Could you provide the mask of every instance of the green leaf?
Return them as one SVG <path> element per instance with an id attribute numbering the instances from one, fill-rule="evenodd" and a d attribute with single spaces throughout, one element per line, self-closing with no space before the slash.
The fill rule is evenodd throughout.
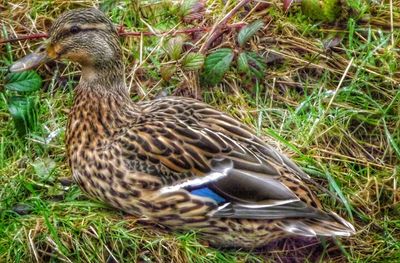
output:
<path id="1" fill-rule="evenodd" d="M 238 42 L 240 46 L 244 46 L 249 39 L 259 30 L 263 27 L 264 27 L 264 23 L 262 21 L 258 20 L 248 25 L 241 29 L 238 35 Z"/>
<path id="2" fill-rule="evenodd" d="M 238 68 L 239 72 L 242 72 L 248 74 L 250 71 L 249 63 L 248 62 L 246 52 L 243 52 L 239 54 L 237 64 L 238 62 Z"/>
<path id="3" fill-rule="evenodd" d="M 30 92 L 38 90 L 41 86 L 42 84 L 42 80 L 40 76 L 34 71 L 30 70 L 32 71 L 26 71 L 18 73 L 11 73 L 7 76 L 6 81 L 7 79 L 7 84 L 5 85 L 6 89 L 10 90 L 11 91 L 26 92 Z"/>
<path id="4" fill-rule="evenodd" d="M 55 168 L 56 166 L 55 162 L 51 159 L 49 158 L 45 158 L 43 159 L 39 159 L 32 163 L 32 165 L 38 177 L 43 180 L 48 180 L 48 179 Z"/>
<path id="5" fill-rule="evenodd" d="M 241 72 L 245 73 L 249 76 L 254 76 L 259 79 L 263 78 L 265 73 L 266 67 L 265 59 L 261 56 L 258 54 L 254 52 L 241 52 L 238 58 L 238 68 L 239 72 Z"/>
<path id="6" fill-rule="evenodd" d="M 204 64 L 203 80 L 211 85 L 215 85 L 221 81 L 223 76 L 230 66 L 232 62 L 234 55 L 232 49 L 226 48 L 222 48 L 215 51 L 206 57 Z"/>
<path id="7" fill-rule="evenodd" d="M 21 137 L 25 135 L 30 131 L 31 131 L 36 127 L 37 123 L 37 117 L 36 102 L 34 98 L 30 97 L 12 96 L 8 102 L 8 108 L 11 115 L 13 119 L 16 129 L 18 133 Z"/>
<path id="8" fill-rule="evenodd" d="M 204 62 L 204 55 L 200 53 L 195 53 L 191 52 L 184 57 L 182 61 L 182 65 L 183 69 L 190 71 L 193 70 L 197 70 L 201 68 L 203 66 Z"/>
<path id="9" fill-rule="evenodd" d="M 181 36 L 177 36 L 168 40 L 164 48 L 171 59 L 176 60 L 178 60 L 180 57 L 182 52 L 182 48 L 184 43 L 185 38 Z"/>
<path id="10" fill-rule="evenodd" d="M 303 0 L 302 3 L 302 12 L 308 17 L 312 19 L 329 22 L 334 22 L 338 17 L 340 13 L 340 10 L 344 7 L 340 4 L 339 0 L 328 0 L 324 1 L 316 0 Z"/>
<path id="11" fill-rule="evenodd" d="M 172 75 L 175 74 L 175 73 L 177 69 L 175 64 L 168 64 L 170 65 L 165 65 L 161 67 L 160 72 L 162 79 L 167 81 L 171 79 Z"/>
<path id="12" fill-rule="evenodd" d="M 336 192 L 340 199 L 343 203 L 351 219 L 353 220 L 352 207 L 343 193 L 340 187 L 337 183 L 333 177 L 330 173 L 330 172 L 323 168 L 324 171 L 327 179 L 331 188 Z"/>
<path id="13" fill-rule="evenodd" d="M 400 147 L 396 142 L 395 140 L 389 131 L 389 130 L 386 124 L 386 122 L 383 118 L 384 130 L 389 143 L 394 151 L 397 155 L 400 160 Z"/>
<path id="14" fill-rule="evenodd" d="M 178 14 L 180 14 L 185 22 L 191 22 L 195 20 L 201 20 L 204 16 L 205 10 L 205 6 L 206 4 L 204 0 L 186 0 L 182 1 L 179 9 Z"/>
<path id="15" fill-rule="evenodd" d="M 184 16 L 190 13 L 193 6 L 196 4 L 197 0 L 185 0 L 181 2 L 179 13 Z"/>

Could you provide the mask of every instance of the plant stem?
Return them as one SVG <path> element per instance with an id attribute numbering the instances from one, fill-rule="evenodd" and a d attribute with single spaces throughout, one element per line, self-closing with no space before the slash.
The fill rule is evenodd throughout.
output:
<path id="1" fill-rule="evenodd" d="M 0 44 L 9 43 L 24 40 L 29 40 L 41 38 L 46 38 L 49 36 L 45 33 L 38 33 L 36 34 L 22 35 L 14 38 L 2 39 L 0 40 Z M 170 32 L 170 31 L 166 32 L 162 32 L 159 34 L 165 35 L 172 34 L 170 35 L 183 34 L 192 34 L 192 33 L 205 31 L 206 32 L 212 30 L 212 27 L 201 27 L 197 28 L 193 28 L 178 30 Z M 128 36 L 137 37 L 142 35 L 149 36 L 156 35 L 152 32 L 133 32 L 125 31 L 123 27 L 119 27 L 119 31 L 118 34 L 123 37 Z M 232 29 L 244 27 L 245 23 L 241 22 L 224 26 L 224 29 Z"/>

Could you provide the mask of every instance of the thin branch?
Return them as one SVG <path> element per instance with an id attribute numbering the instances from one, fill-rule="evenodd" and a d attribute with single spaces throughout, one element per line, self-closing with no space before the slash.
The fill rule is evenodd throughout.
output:
<path id="1" fill-rule="evenodd" d="M 29 40 L 41 38 L 46 38 L 49 36 L 45 33 L 39 33 L 35 34 L 32 34 L 19 36 L 14 38 L 5 39 L 1 39 L 0 42 L 0 44 L 8 43 L 13 42 L 24 40 Z"/>
<path id="2" fill-rule="evenodd" d="M 390 22 L 391 38 L 391 43 L 393 49 L 395 47 L 394 34 L 393 16 L 393 2 L 394 1 L 390 0 Z"/>
<path id="3" fill-rule="evenodd" d="M 43 38 L 47 38 L 49 34 L 43 33 L 36 33 L 38 34 L 33 34 L 18 36 L 14 38 L 4 39 L 0 39 L 0 44 L 9 43 L 24 40 L 29 40 Z M 158 34 L 165 35 L 189 34 L 190 34 L 198 32 L 207 32 L 213 29 L 211 28 L 213 27 L 201 27 L 197 28 L 192 28 L 173 31 L 174 32 L 166 31 Z M 142 35 L 147 36 L 151 36 L 156 35 L 152 32 L 133 32 L 125 31 L 123 27 L 119 27 L 119 33 L 118 31 L 119 36 L 124 37 L 139 37 Z M 246 23 L 241 22 L 239 23 L 232 24 L 228 25 L 225 25 L 224 29 L 233 29 L 240 28 L 246 25 Z"/>

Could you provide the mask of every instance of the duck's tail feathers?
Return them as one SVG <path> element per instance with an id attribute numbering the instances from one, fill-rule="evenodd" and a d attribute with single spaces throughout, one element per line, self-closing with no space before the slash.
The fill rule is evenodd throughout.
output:
<path id="1" fill-rule="evenodd" d="M 302 220 L 291 220 L 283 221 L 281 227 L 286 231 L 293 234 L 297 235 L 310 237 L 317 236 L 349 236 L 355 233 L 355 229 L 352 224 L 348 222 L 335 213 L 334 212 L 330 212 L 325 219 L 315 218 L 306 218 Z"/>

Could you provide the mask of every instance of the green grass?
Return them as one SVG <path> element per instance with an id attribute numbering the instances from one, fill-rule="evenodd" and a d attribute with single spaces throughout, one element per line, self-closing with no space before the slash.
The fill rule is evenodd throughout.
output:
<path id="1" fill-rule="evenodd" d="M 352 0 L 353 11 L 347 11 L 336 24 L 324 24 L 305 17 L 296 5 L 287 15 L 281 11 L 281 1 L 276 1 L 269 7 L 242 10 L 229 22 L 263 20 L 270 25 L 253 39 L 247 48 L 273 60 L 268 66 L 265 78 L 258 82 L 246 80 L 234 69 L 226 74 L 223 82 L 213 87 L 201 87 L 204 101 L 238 118 L 255 129 L 258 135 L 268 140 L 272 138 L 277 141 L 277 147 L 288 154 L 318 182 L 337 195 L 341 203 L 321 192 L 320 197 L 326 207 L 353 221 L 357 231 L 356 235 L 333 242 L 322 240 L 319 253 L 320 261 L 393 262 L 400 259 L 400 191 L 399 186 L 400 160 L 400 5 L 393 0 L 393 33 L 391 32 L 390 5 L 379 1 L 373 4 Z M 36 95 L 39 99 L 39 127 L 23 140 L 19 137 L 9 114 L 6 100 L 10 93 L 2 88 L 8 64 L 33 49 L 38 41 L 31 40 L 0 45 L 0 225 L 0 262 L 112 262 L 112 256 L 119 262 L 238 262 L 288 261 L 293 254 L 301 261 L 313 261 L 315 252 L 306 250 L 301 257 L 293 251 L 294 242 L 254 252 L 236 251 L 221 251 L 202 245 L 195 233 L 175 234 L 137 223 L 135 219 L 86 198 L 75 185 L 65 187 L 60 184 L 59 178 L 70 176 L 65 154 L 64 135 L 68 108 L 72 105 L 73 88 L 79 78 L 77 66 L 60 63 L 42 67 L 38 71 L 45 81 L 44 88 Z M 110 1 L 70 1 L 40 1 L 24 4 L 0 4 L 3 37 L 44 31 L 50 20 L 66 10 L 80 6 L 100 5 L 116 24 L 124 24 L 129 31 L 170 30 L 176 26 L 180 29 L 204 25 L 211 26 L 235 6 L 236 1 L 207 0 L 207 12 L 203 20 L 194 24 L 182 23 L 177 10 L 165 1 L 122 1 L 117 5 Z M 161 81 L 159 69 L 168 62 L 159 37 L 122 39 L 127 74 L 133 100 L 150 99 L 164 89 L 190 91 L 193 74 L 181 70 L 169 81 Z M 222 41 L 216 46 L 237 48 L 235 41 L 236 33 L 224 34 Z M 341 38 L 336 48 L 324 48 L 324 43 L 335 37 Z M 203 42 L 195 38 L 194 45 L 199 48 Z M 52 140 L 45 142 L 51 133 L 56 134 Z"/>

